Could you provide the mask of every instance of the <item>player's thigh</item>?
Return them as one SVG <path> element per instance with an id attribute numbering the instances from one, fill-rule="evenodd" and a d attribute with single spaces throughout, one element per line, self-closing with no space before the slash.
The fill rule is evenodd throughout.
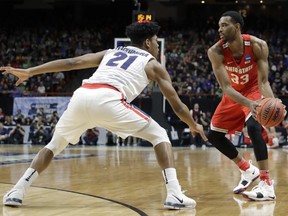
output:
<path id="1" fill-rule="evenodd" d="M 102 127 L 118 135 L 123 138 L 130 136 L 146 127 L 149 123 L 151 117 L 141 110 L 133 105 L 129 104 L 122 100 L 117 100 L 115 101 L 111 101 L 103 106 L 103 110 L 99 113 L 98 111 L 99 118 L 95 119 L 95 124 L 100 127 Z"/>

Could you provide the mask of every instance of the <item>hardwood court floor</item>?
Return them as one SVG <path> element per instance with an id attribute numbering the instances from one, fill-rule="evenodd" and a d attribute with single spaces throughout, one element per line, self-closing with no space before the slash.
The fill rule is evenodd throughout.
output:
<path id="1" fill-rule="evenodd" d="M 94 147 L 70 146 L 64 150 L 40 176 L 30 189 L 21 208 L 12 208 L 1 205 L 0 215 L 7 216 L 59 216 L 105 215 L 114 216 L 132 216 L 136 215 L 163 216 L 262 216 L 288 216 L 288 192 L 288 149 L 269 150 L 271 175 L 275 181 L 275 187 L 277 198 L 276 202 L 258 202 L 248 201 L 240 195 L 233 195 L 232 190 L 239 181 L 240 173 L 230 161 L 213 148 L 202 149 L 174 148 L 174 152 L 177 163 L 178 176 L 183 190 L 197 201 L 196 209 L 184 210 L 163 210 L 163 204 L 166 195 L 165 188 L 160 169 L 157 164 L 155 155 L 152 147 L 110 147 L 100 146 Z M 30 161 L 41 147 L 37 146 L 18 145 L 0 145 L 0 193 L 1 197 L 13 186 L 29 165 Z M 251 149 L 240 149 L 245 158 L 255 160 Z"/>

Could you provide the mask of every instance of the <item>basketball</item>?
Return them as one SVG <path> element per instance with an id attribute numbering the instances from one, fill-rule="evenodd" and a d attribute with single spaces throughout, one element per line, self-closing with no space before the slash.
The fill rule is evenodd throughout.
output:
<path id="1" fill-rule="evenodd" d="M 256 109 L 258 113 L 257 117 L 257 121 L 262 125 L 267 128 L 272 127 L 279 125 L 284 118 L 285 108 L 280 99 L 274 98 L 263 98 L 259 103 L 261 106 L 256 107 Z"/>

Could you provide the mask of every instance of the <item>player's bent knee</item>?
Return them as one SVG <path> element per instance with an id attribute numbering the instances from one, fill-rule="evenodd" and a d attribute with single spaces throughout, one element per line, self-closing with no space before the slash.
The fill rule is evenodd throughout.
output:
<path id="1" fill-rule="evenodd" d="M 51 140 L 45 147 L 51 150 L 52 151 L 54 156 L 58 155 L 61 152 L 66 148 L 69 143 L 67 140 L 60 135 L 55 132 L 54 133 L 54 134 Z"/>
<path id="2" fill-rule="evenodd" d="M 167 134 L 166 130 L 162 127 L 156 122 L 152 119 L 148 127 L 140 131 L 133 135 L 134 136 L 142 138 L 150 142 L 153 146 L 154 147 L 159 144 L 163 142 L 171 143 Z"/>

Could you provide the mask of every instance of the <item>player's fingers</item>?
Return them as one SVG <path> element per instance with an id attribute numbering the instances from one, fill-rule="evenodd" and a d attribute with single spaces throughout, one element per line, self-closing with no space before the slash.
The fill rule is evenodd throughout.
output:
<path id="1" fill-rule="evenodd" d="M 205 134 L 204 131 L 201 131 L 200 134 L 203 140 L 206 142 L 208 141 L 208 139 Z"/>
<path id="2" fill-rule="evenodd" d="M 12 69 L 12 67 L 2 66 L 4 67 L 0 67 L 0 69 L 1 71 L 6 70 Z"/>
<path id="3" fill-rule="evenodd" d="M 19 79 L 17 80 L 15 85 L 18 86 L 23 82 L 21 79 Z"/>
<path id="4" fill-rule="evenodd" d="M 4 75 L 6 75 L 12 73 L 9 71 L 5 71 L 1 73 Z"/>

